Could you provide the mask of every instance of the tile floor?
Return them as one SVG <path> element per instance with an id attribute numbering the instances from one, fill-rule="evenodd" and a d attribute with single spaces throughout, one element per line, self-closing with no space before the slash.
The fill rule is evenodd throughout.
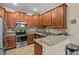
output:
<path id="1" fill-rule="evenodd" d="M 33 44 L 26 46 L 22 47 L 9 50 L 6 51 L 6 55 L 34 55 L 34 44 Z"/>

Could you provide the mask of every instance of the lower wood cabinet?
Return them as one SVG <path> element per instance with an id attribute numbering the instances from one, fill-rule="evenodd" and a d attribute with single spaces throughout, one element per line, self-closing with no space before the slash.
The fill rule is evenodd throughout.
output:
<path id="1" fill-rule="evenodd" d="M 41 45 L 35 42 L 34 43 L 34 55 L 43 55 L 43 49 Z"/>
<path id="2" fill-rule="evenodd" d="M 16 47 L 16 36 L 7 36 L 7 41 L 8 45 L 6 49 L 11 49 Z"/>
<path id="3" fill-rule="evenodd" d="M 38 35 L 41 37 L 36 38 L 36 36 L 33 32 L 32 34 L 28 34 L 28 44 L 33 44 L 34 43 L 34 39 L 42 38 L 46 36 L 42 35 Z"/>
<path id="4" fill-rule="evenodd" d="M 28 37 L 28 44 L 33 44 L 34 43 L 35 35 L 36 34 L 29 34 Z"/>

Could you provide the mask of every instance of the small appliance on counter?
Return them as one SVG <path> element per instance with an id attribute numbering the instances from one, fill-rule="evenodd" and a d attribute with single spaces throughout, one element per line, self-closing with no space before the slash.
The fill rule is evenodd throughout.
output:
<path id="1" fill-rule="evenodd" d="M 28 44 L 27 39 L 27 30 L 26 32 L 27 24 L 24 22 L 19 21 L 21 22 L 16 22 L 16 48 L 27 45 Z"/>

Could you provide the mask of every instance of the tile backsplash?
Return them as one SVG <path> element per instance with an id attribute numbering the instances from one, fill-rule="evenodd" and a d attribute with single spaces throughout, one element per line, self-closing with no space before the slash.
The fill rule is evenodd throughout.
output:
<path id="1" fill-rule="evenodd" d="M 48 31 L 50 33 L 62 33 L 67 30 L 65 29 L 59 29 L 47 28 L 39 29 L 38 27 L 37 31 L 41 32 L 45 32 Z"/>
<path id="2" fill-rule="evenodd" d="M 50 33 L 58 33 L 56 34 L 60 33 L 64 33 L 63 32 L 67 30 L 65 29 L 59 29 L 47 28 L 38 28 L 34 27 L 36 28 L 29 28 L 25 30 L 28 32 L 46 32 L 46 31 Z M 8 31 L 10 32 L 15 30 L 9 29 Z"/>

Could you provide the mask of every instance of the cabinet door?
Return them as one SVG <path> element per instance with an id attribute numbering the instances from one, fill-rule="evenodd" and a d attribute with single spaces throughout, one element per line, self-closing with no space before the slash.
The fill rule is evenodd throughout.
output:
<path id="1" fill-rule="evenodd" d="M 42 14 L 43 24 L 43 26 L 46 26 L 46 14 L 44 14 L 46 13 Z"/>
<path id="2" fill-rule="evenodd" d="M 52 16 L 51 11 L 49 11 L 45 13 L 45 25 L 47 26 L 51 26 L 51 24 Z"/>
<path id="3" fill-rule="evenodd" d="M 29 26 L 30 28 L 30 16 L 27 15 L 26 18 L 28 28 Z"/>
<path id="4" fill-rule="evenodd" d="M 7 49 L 15 48 L 16 46 L 16 37 L 14 36 L 8 36 L 7 38 L 7 42 L 8 44 Z"/>
<path id="5" fill-rule="evenodd" d="M 68 6 L 64 5 L 62 5 L 52 10 L 52 27 L 57 28 L 66 28 L 66 19 L 67 21 L 66 17 L 67 19 L 66 14 L 66 7 Z"/>
<path id="6" fill-rule="evenodd" d="M 49 11 L 43 14 L 43 22 L 44 26 L 51 26 L 52 17 L 52 13 L 53 12 Z"/>
<path id="7" fill-rule="evenodd" d="M 5 14 L 5 9 L 1 7 L 0 8 L 0 16 L 4 18 L 5 17 L 4 12 Z"/>
<path id="8" fill-rule="evenodd" d="M 33 28 L 33 21 L 32 16 L 27 16 L 26 20 L 27 22 L 27 26 L 31 28 L 32 26 Z"/>
<path id="9" fill-rule="evenodd" d="M 16 18 L 15 13 L 11 13 L 11 21 L 10 22 L 11 28 L 15 29 L 16 25 Z"/>
<path id="10" fill-rule="evenodd" d="M 16 12 L 16 20 L 19 21 L 24 21 L 24 14 L 26 13 L 20 12 Z"/>
<path id="11" fill-rule="evenodd" d="M 35 15 L 33 16 L 34 26 L 36 26 L 37 28 L 38 24 L 38 15 Z"/>
<path id="12" fill-rule="evenodd" d="M 31 28 L 33 27 L 33 20 L 31 15 L 29 18 L 29 22 L 31 23 L 29 23 Z"/>
<path id="13" fill-rule="evenodd" d="M 25 13 L 24 12 L 23 17 L 24 22 L 28 23 L 27 22 L 27 14 Z"/>
<path id="14" fill-rule="evenodd" d="M 16 21 L 22 21 L 21 17 L 22 19 L 22 17 L 20 12 L 16 12 Z"/>
<path id="15" fill-rule="evenodd" d="M 57 19 L 58 17 L 57 23 L 57 27 L 62 28 L 63 28 L 64 24 L 63 13 L 63 6 L 61 6 L 56 9 L 57 11 Z"/>
<path id="16" fill-rule="evenodd" d="M 15 13 L 7 11 L 5 14 L 6 18 L 5 16 L 6 20 L 6 21 L 8 28 L 15 28 L 16 24 L 16 20 Z"/>
<path id="17" fill-rule="evenodd" d="M 66 7 L 67 6 L 63 5 L 57 8 L 57 19 L 58 17 L 57 23 L 57 27 L 60 28 L 64 28 L 64 27 L 66 24 L 66 18 L 65 20 L 66 16 Z M 65 15 L 65 16 L 64 17 L 64 15 Z"/>
<path id="18" fill-rule="evenodd" d="M 43 49 L 41 45 L 35 42 L 34 43 L 34 55 L 42 55 L 43 53 Z"/>
<path id="19" fill-rule="evenodd" d="M 54 10 L 56 9 L 52 10 L 52 27 L 55 28 L 57 27 L 57 19 L 56 14 L 56 10 Z"/>
<path id="20" fill-rule="evenodd" d="M 42 15 L 40 15 L 38 21 L 38 27 L 43 27 L 43 22 Z"/>
<path id="21" fill-rule="evenodd" d="M 28 22 L 29 16 L 27 14 L 24 16 L 26 24 L 28 24 Z"/>
<path id="22" fill-rule="evenodd" d="M 33 34 L 29 34 L 28 37 L 28 44 L 33 44 L 34 43 L 35 35 Z"/>

